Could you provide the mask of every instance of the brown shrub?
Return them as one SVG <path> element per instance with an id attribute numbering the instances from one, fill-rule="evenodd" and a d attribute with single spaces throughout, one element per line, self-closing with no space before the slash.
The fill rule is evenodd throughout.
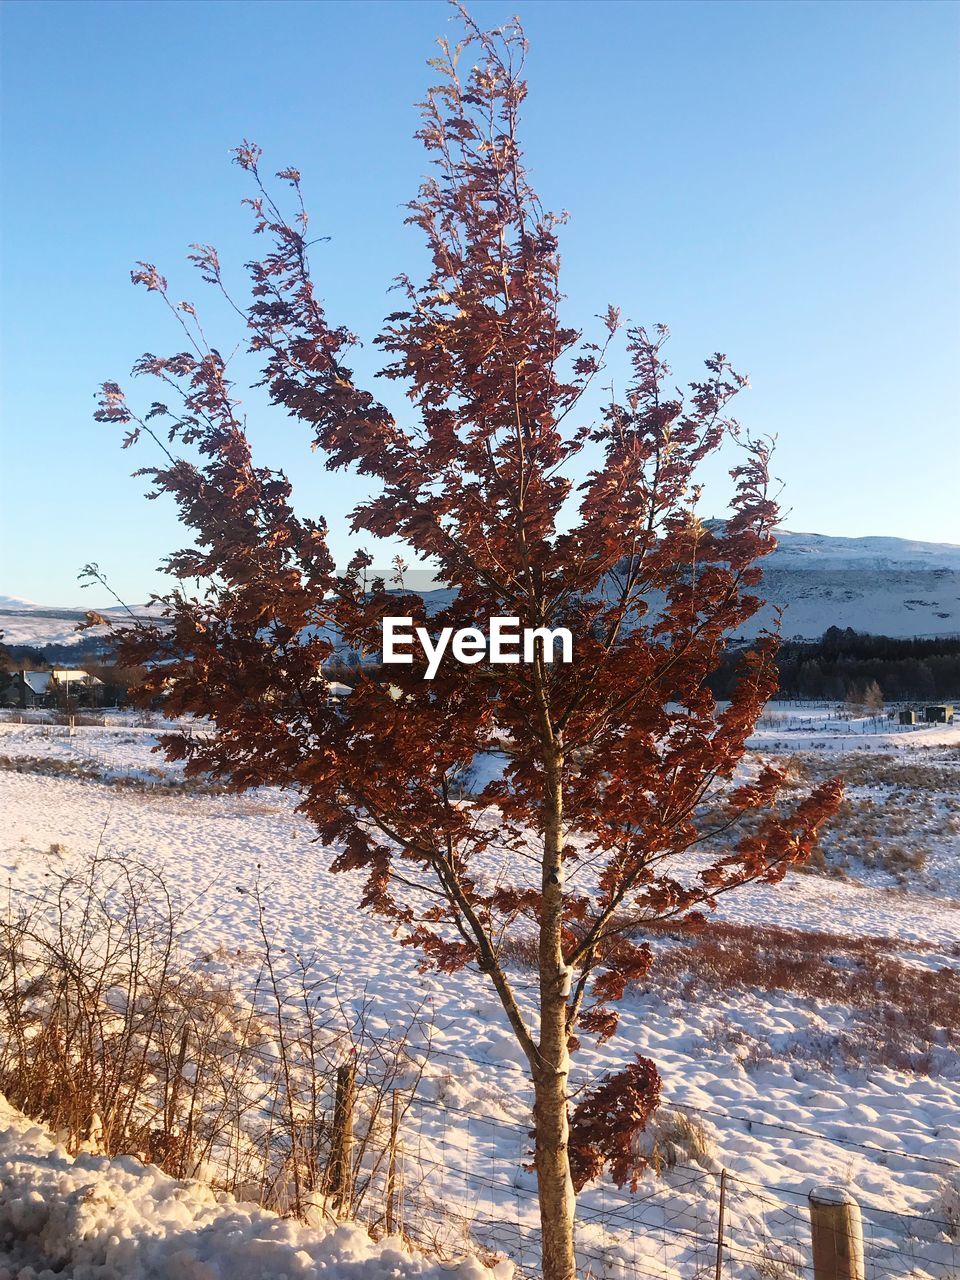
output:
<path id="1" fill-rule="evenodd" d="M 676 945 L 659 948 L 648 990 L 678 989 L 685 998 L 732 989 L 756 989 L 767 993 L 784 991 L 815 1002 L 847 1005 L 869 1016 L 855 1038 L 836 1043 L 841 1052 L 858 1060 L 876 1059 L 901 1068 L 926 1071 L 930 1066 L 929 1050 L 936 1045 L 960 1045 L 960 974 L 953 967 L 927 968 L 905 962 L 896 956 L 897 940 L 880 937 L 855 937 L 823 932 L 711 921 L 702 923 L 695 933 L 675 925 L 658 924 L 642 931 L 649 935 L 675 938 Z M 932 944 L 911 943 L 911 949 L 937 955 L 939 949 Z M 960 955 L 960 946 L 954 945 L 950 955 Z M 858 1059 L 857 1044 L 864 1050 Z"/>

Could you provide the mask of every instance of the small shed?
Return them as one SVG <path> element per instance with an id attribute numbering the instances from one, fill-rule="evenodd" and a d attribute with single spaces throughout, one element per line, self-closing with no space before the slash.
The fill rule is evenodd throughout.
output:
<path id="1" fill-rule="evenodd" d="M 939 704 L 930 706 L 924 707 L 924 720 L 928 723 L 948 723 L 952 722 L 954 714 L 954 708 L 953 704 Z"/>
<path id="2" fill-rule="evenodd" d="M 912 710 L 901 710 L 899 713 L 899 723 L 902 725 L 915 725 L 917 722 L 917 711 Z"/>

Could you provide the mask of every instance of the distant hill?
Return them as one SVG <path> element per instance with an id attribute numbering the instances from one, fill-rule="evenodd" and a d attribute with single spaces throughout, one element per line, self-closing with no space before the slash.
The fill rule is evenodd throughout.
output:
<path id="1" fill-rule="evenodd" d="M 960 545 L 924 542 L 886 537 L 851 538 L 778 530 L 779 549 L 764 561 L 764 582 L 761 592 L 771 605 L 784 608 L 783 636 L 817 639 L 831 626 L 893 637 L 960 635 Z M 103 627 L 77 633 L 76 624 L 84 619 L 89 607 L 48 608 L 18 597 L 0 595 L 0 630 L 7 645 L 80 646 L 77 652 L 90 651 L 105 633 Z M 764 610 L 744 634 L 751 635 L 769 620 L 770 610 Z M 113 607 L 96 610 L 111 618 L 122 618 L 123 611 Z M 439 601 L 446 593 L 430 593 Z"/>
<path id="2" fill-rule="evenodd" d="M 92 606 L 62 607 L 42 606 L 21 597 L 0 595 L 0 632 L 3 636 L 3 643 L 10 646 L 27 645 L 37 648 L 56 647 L 76 648 L 77 652 L 91 652 L 102 646 L 108 627 L 95 627 L 79 633 L 76 628 L 86 618 L 88 611 L 95 611 L 112 620 L 128 616 L 124 610 L 115 606 L 100 608 Z M 157 610 L 149 605 L 133 608 L 137 616 L 147 616 Z"/>
<path id="3" fill-rule="evenodd" d="M 813 571 L 822 569 L 877 572 L 888 571 L 937 571 L 945 569 L 960 573 L 960 544 L 933 543 L 879 536 L 852 538 L 777 530 L 778 549 L 763 562 L 771 569 Z"/>
<path id="4" fill-rule="evenodd" d="M 830 626 L 895 637 L 960 634 L 960 545 L 922 542 L 886 537 L 844 538 L 779 530 L 779 549 L 763 561 L 764 581 L 761 593 L 771 604 L 784 608 L 783 634 L 788 637 L 818 638 Z M 770 617 L 767 610 L 755 620 L 750 635 Z"/>

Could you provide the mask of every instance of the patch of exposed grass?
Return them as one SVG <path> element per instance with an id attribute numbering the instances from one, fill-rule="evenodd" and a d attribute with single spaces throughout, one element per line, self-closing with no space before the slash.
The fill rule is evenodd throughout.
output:
<path id="1" fill-rule="evenodd" d="M 802 871 L 842 878 L 855 877 L 858 868 L 886 872 L 902 885 L 916 882 L 922 876 L 939 842 L 960 837 L 960 770 L 926 761 L 900 761 L 877 755 L 853 755 L 840 762 L 796 754 L 779 763 L 786 767 L 788 787 L 801 789 L 841 771 L 848 791 L 837 813 L 824 825 L 816 851 Z"/>
<path id="2" fill-rule="evenodd" d="M 639 931 L 637 936 L 672 937 L 674 945 L 659 948 L 647 990 L 663 995 L 665 988 L 687 1001 L 732 990 L 758 990 L 768 994 L 784 992 L 821 1004 L 847 1005 L 863 1016 L 824 1045 L 809 1047 L 816 1058 L 836 1056 L 851 1064 L 880 1063 L 900 1069 L 930 1070 L 933 1049 L 960 1046 L 960 971 L 948 965 L 924 967 L 906 962 L 897 956 L 897 940 L 712 921 L 693 931 L 672 925 L 661 925 Z M 934 955 L 940 950 L 932 944 L 911 944 L 911 949 Z M 949 956 L 960 957 L 960 946 L 954 944 Z"/>
<path id="3" fill-rule="evenodd" d="M 791 764 L 801 779 L 821 780 L 842 773 L 848 788 L 871 787 L 902 788 L 917 792 L 960 793 L 960 748 L 956 748 L 957 759 L 955 763 L 947 751 L 937 752 L 938 760 L 892 758 L 885 755 L 862 752 L 850 752 L 839 759 L 834 755 L 826 758 L 805 753 L 790 757 Z"/>
<path id="4" fill-rule="evenodd" d="M 91 781 L 107 786 L 142 792 L 161 791 L 165 793 L 215 795 L 228 794 L 230 789 L 225 785 L 204 779 L 177 777 L 157 768 L 146 766 L 138 767 L 136 774 L 116 773 L 92 761 L 84 760 L 62 760 L 49 757 L 0 755 L 0 771 L 38 775 L 82 781 Z"/>

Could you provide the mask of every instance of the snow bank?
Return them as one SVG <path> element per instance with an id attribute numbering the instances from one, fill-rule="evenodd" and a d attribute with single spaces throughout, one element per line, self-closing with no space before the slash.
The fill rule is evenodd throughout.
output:
<path id="1" fill-rule="evenodd" d="M 248 1204 L 243 1204 L 198 1182 L 180 1182 L 134 1159 L 80 1155 L 75 1158 L 0 1096 L 0 1280 L 49 1280 L 67 1275 L 77 1280 L 315 1280 L 397 1280 L 413 1277 L 433 1280 L 508 1280 L 513 1268 L 502 1263 L 491 1272 L 473 1257 L 453 1267 L 443 1266 L 408 1251 L 398 1237 L 374 1242 L 362 1227 L 351 1222 L 308 1227 Z"/>

